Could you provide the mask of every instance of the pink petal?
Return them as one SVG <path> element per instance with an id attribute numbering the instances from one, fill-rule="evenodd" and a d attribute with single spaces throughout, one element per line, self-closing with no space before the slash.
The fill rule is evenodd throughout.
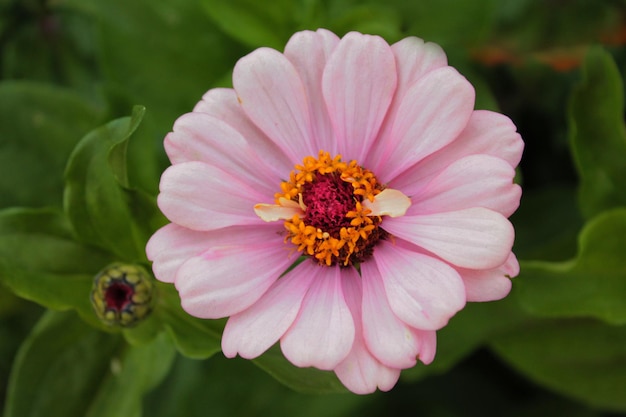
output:
<path id="1" fill-rule="evenodd" d="M 420 346 L 419 339 L 412 328 L 395 316 L 389 304 L 381 275 L 374 262 L 365 262 L 360 265 L 363 284 L 363 299 L 362 303 L 363 327 L 363 336 L 369 351 L 383 364 L 390 367 L 403 369 L 415 366 Z"/>
<path id="2" fill-rule="evenodd" d="M 422 189 L 409 187 L 403 191 L 412 195 L 413 207 L 408 214 L 425 214 L 446 211 L 454 211 L 474 207 L 484 207 L 498 212 L 508 218 L 518 207 L 521 195 L 521 188 L 512 182 L 516 172 L 507 162 L 499 158 L 480 154 L 466 157 L 452 163 Z M 415 181 L 414 185 L 419 186 L 419 181 Z"/>
<path id="3" fill-rule="evenodd" d="M 382 182 L 389 182 L 396 176 L 453 141 L 465 127 L 472 113 L 475 95 L 473 87 L 467 80 L 451 67 L 443 67 L 429 72 L 417 81 L 406 93 L 395 116 L 390 137 L 385 143 L 386 149 L 381 150 L 380 159 L 374 171 Z"/>
<path id="4" fill-rule="evenodd" d="M 323 75 L 322 84 L 323 93 L 337 140 L 337 151 L 343 155 L 345 160 L 355 159 L 359 161 L 364 160 L 376 138 L 396 88 L 396 70 L 394 57 L 390 47 L 382 38 L 351 32 L 344 36 L 329 58 Z"/>
<path id="5" fill-rule="evenodd" d="M 463 308 L 465 304 L 465 290 L 460 276 L 454 269 L 445 263 L 433 257 L 420 253 L 384 241 L 375 248 L 374 259 L 383 281 L 389 304 L 394 314 L 401 320 L 412 327 L 423 330 L 436 330 L 442 328 L 455 313 Z"/>
<path id="6" fill-rule="evenodd" d="M 227 323 L 222 336 L 222 350 L 225 356 L 231 358 L 239 354 L 242 358 L 251 359 L 257 357 L 263 353 L 281 338 L 296 318 L 301 307 L 302 302 L 312 282 L 319 277 L 320 267 L 314 263 L 304 261 L 286 275 L 277 280 L 261 298 L 249 308 L 238 314 L 231 316 Z"/>
<path id="7" fill-rule="evenodd" d="M 170 166 L 162 175 L 158 200 L 159 207 L 166 217 L 175 223 L 194 230 L 205 231 L 212 230 L 234 225 L 247 225 L 263 223 L 253 211 L 254 205 L 267 198 L 236 177 L 216 167 L 199 162 L 188 162 Z"/>
<path id="8" fill-rule="evenodd" d="M 370 353 L 363 340 L 361 313 L 361 300 L 362 294 L 361 279 L 355 272 L 343 276 L 343 292 L 355 324 L 355 339 L 349 354 L 334 370 L 341 382 L 354 393 L 361 394 L 373 393 L 377 388 L 383 391 L 388 391 L 396 384 L 401 370 L 383 365 Z"/>
<path id="9" fill-rule="evenodd" d="M 339 268 L 331 268 L 319 266 L 319 271 L 304 299 L 298 317 L 290 328 L 281 339 L 281 348 L 286 358 L 295 365 L 301 367 L 313 366 L 325 370 L 332 370 L 347 356 L 351 349 L 355 335 L 355 328 L 352 316 L 344 298 L 342 287 L 342 275 L 346 272 Z"/>
<path id="10" fill-rule="evenodd" d="M 391 46 L 393 52 L 396 59 L 398 76 L 398 87 L 399 93 L 402 93 L 426 74 L 435 69 L 447 66 L 447 58 L 444 51 L 439 45 L 429 42 L 425 43 L 423 40 L 416 37 L 407 37 L 397 42 Z"/>
<path id="11" fill-rule="evenodd" d="M 383 223 L 383 228 L 392 234 L 431 252 L 448 262 L 456 266 L 473 269 L 487 269 L 494 268 L 504 263 L 512 248 L 514 237 L 514 231 L 510 222 L 502 215 L 494 211 L 483 208 L 472 208 L 456 211 L 423 215 L 408 215 L 396 218 L 386 218 Z"/>
<path id="12" fill-rule="evenodd" d="M 183 308 L 193 316 L 212 319 L 225 317 L 241 312 L 257 301 L 278 278 L 293 262 L 281 236 L 275 233 L 271 235 L 264 233 L 266 240 L 260 243 L 245 243 L 212 247 L 198 256 L 192 257 L 180 267 L 176 275 L 175 283 L 180 295 Z"/>
<path id="13" fill-rule="evenodd" d="M 519 274 L 519 264 L 514 254 L 511 253 L 504 264 L 496 268 L 488 270 L 478 270 L 460 269 L 458 270 L 464 282 L 468 301 L 477 302 L 490 301 L 502 299 L 508 295 L 511 289 L 511 279 Z"/>
<path id="14" fill-rule="evenodd" d="M 294 163 L 299 163 L 305 155 L 317 155 L 319 150 L 313 148 L 313 137 L 305 88 L 296 69 L 284 55 L 272 49 L 266 48 L 259 48 L 238 61 L 233 71 L 233 84 L 244 112 Z"/>
<path id="15" fill-rule="evenodd" d="M 419 359 L 422 363 L 426 365 L 430 364 L 434 360 L 436 353 L 437 342 L 436 341 L 436 331 L 418 331 L 418 337 L 420 341 L 420 348 Z"/>
<path id="16" fill-rule="evenodd" d="M 207 113 L 228 124 L 239 132 L 254 149 L 260 159 L 266 161 L 268 168 L 273 170 L 280 178 L 293 169 L 294 161 L 289 159 L 280 149 L 277 145 L 272 142 L 246 115 L 238 102 L 237 95 L 233 89 L 217 88 L 208 91 L 194 109 L 194 112 L 198 112 Z"/>
<path id="17" fill-rule="evenodd" d="M 411 186 L 416 187 L 418 181 L 424 183 L 452 163 L 466 156 L 478 154 L 485 154 L 500 158 L 508 162 L 511 167 L 516 167 L 520 160 L 524 145 L 520 136 L 516 131 L 516 127 L 509 118 L 501 114 L 489 111 L 479 110 L 473 112 L 467 125 L 456 140 L 389 182 L 391 187 L 403 190 Z"/>
<path id="18" fill-rule="evenodd" d="M 176 273 L 180 266 L 190 258 L 199 255 L 211 247 L 245 243 L 250 244 L 263 242 L 275 235 L 282 229 L 281 225 L 266 225 L 255 226 L 253 230 L 247 226 L 235 226 L 208 232 L 198 232 L 170 223 L 157 231 L 149 240 L 146 247 L 147 256 L 153 263 L 152 267 L 157 279 L 164 282 L 173 283 Z"/>
<path id="19" fill-rule="evenodd" d="M 282 178 L 274 174 L 265 161 L 260 158 L 256 151 L 237 130 L 221 120 L 204 113 L 189 113 L 179 118 L 174 125 L 174 131 L 168 134 L 165 140 L 165 148 L 173 164 L 190 161 L 199 161 L 217 167 L 226 172 L 235 173 L 244 182 L 249 184 L 261 192 L 271 196 Z"/>
<path id="20" fill-rule="evenodd" d="M 322 75 L 329 56 L 339 42 L 339 38 L 329 30 L 319 29 L 315 32 L 309 31 L 299 32 L 292 36 L 285 48 L 284 54 L 292 63 L 300 75 L 308 98 L 314 147 L 319 150 L 326 150 L 333 155 L 337 153 L 336 141 L 322 93 Z"/>
<path id="21" fill-rule="evenodd" d="M 424 41 L 415 37 L 408 37 L 390 46 L 395 57 L 397 70 L 398 80 L 396 91 L 380 133 L 379 138 L 376 142 L 372 151 L 368 154 L 363 162 L 364 166 L 375 168 L 380 161 L 379 156 L 383 152 L 390 137 L 392 125 L 399 106 L 405 94 L 411 86 L 427 73 L 435 69 L 447 66 L 447 58 L 443 50 L 437 45 L 433 43 L 424 43 Z"/>

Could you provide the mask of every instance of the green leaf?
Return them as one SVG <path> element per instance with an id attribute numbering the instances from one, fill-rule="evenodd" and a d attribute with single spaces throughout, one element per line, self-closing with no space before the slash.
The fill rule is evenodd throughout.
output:
<path id="1" fill-rule="evenodd" d="M 513 281 L 518 288 L 518 294 L 521 305 L 536 315 L 552 317 L 594 317 L 612 324 L 626 325 L 626 259 L 624 255 L 624 236 L 626 236 L 626 209 L 618 209 L 603 214 L 588 223 L 580 234 L 578 256 L 573 260 L 562 262 L 522 262 L 521 275 Z"/>
<path id="2" fill-rule="evenodd" d="M 252 0 L 235 0 L 227 2 L 216 0 L 202 0 L 205 11 L 225 33 L 251 47 L 267 46 L 282 50 L 289 37 L 298 28 L 295 19 L 297 10 L 307 6 L 305 1 L 281 0 L 263 3 Z"/>
<path id="3" fill-rule="evenodd" d="M 561 393 L 571 396 L 600 408 L 626 412 L 626 397 L 623 392 L 626 385 L 626 326 L 610 326 L 591 320 L 562 320 L 560 321 L 544 321 L 522 327 L 496 340 L 493 345 L 497 353 L 519 371 L 536 382 Z"/>
<path id="4" fill-rule="evenodd" d="M 118 336 L 100 332 L 83 323 L 70 313 L 47 312 L 20 349 L 11 377 L 5 417 L 64 416 L 68 417 L 141 416 L 141 397 L 159 383 L 168 371 L 174 357 L 174 350 L 166 335 L 162 334 L 151 343 L 138 347 L 130 347 Z"/>
<path id="5" fill-rule="evenodd" d="M 579 193 L 579 201 L 582 212 L 589 219 L 604 210 L 620 206 L 626 206 L 626 189 L 623 185 L 626 181 L 626 130 L 624 124 L 624 107 L 623 84 L 618 68 L 609 53 L 598 47 L 590 48 L 583 67 L 582 79 L 571 97 L 569 109 L 569 119 L 570 139 L 575 160 L 581 179 L 581 185 Z"/>
<path id="6" fill-rule="evenodd" d="M 252 361 L 257 365 L 280 382 L 298 392 L 315 394 L 347 392 L 347 390 L 337 378 L 333 372 L 327 371 L 323 371 L 313 368 L 300 368 L 296 367 L 285 358 L 277 344 L 262 355 Z"/>
<path id="7" fill-rule="evenodd" d="M 69 90 L 38 83 L 11 81 L 5 81 L 0 84 L 0 145 L 0 207 L 60 205 L 63 186 L 63 169 L 72 150 L 81 137 L 96 125 L 102 113 L 92 104 Z"/>
<path id="8" fill-rule="evenodd" d="M 377 397 L 340 394 L 310 395 L 293 391 L 278 382 L 248 361 L 240 358 L 230 359 L 217 355 L 209 360 L 201 361 L 179 358 L 175 363 L 171 373 L 162 385 L 148 395 L 145 401 L 145 415 L 152 417 L 169 417 L 173 416 L 196 417 L 206 416 L 209 409 L 211 416 L 241 416 L 252 417 L 256 416 L 287 417 L 340 417 L 382 414 L 358 412 L 364 407 L 374 403 Z"/>
<path id="9" fill-rule="evenodd" d="M 0 281 L 12 290 L 15 294 L 49 308 L 59 310 L 76 309 L 83 318 L 95 325 L 101 325 L 92 309 L 89 299 L 93 278 L 101 268 L 112 261 L 110 255 L 95 248 L 81 245 L 74 240 L 70 224 L 65 217 L 56 211 L 45 209 L 6 209 L 0 212 Z"/>
<path id="10" fill-rule="evenodd" d="M 452 0 L 426 0 L 410 2 L 399 0 L 392 0 L 392 4 L 401 12 L 409 33 L 444 46 L 470 46 L 477 45 L 488 37 L 495 22 L 495 0 L 460 1 Z"/>
<path id="11" fill-rule="evenodd" d="M 509 297 L 503 300 L 485 303 L 468 303 L 465 308 L 452 318 L 447 326 L 437 332 L 437 352 L 434 362 L 427 366 L 420 363 L 413 368 L 404 370 L 402 374 L 403 378 L 411 381 L 423 378 L 428 375 L 439 374 L 446 372 L 477 349 L 488 343 L 493 337 L 514 327 L 527 320 L 527 316 L 519 307 L 513 297 Z"/>
<path id="12" fill-rule="evenodd" d="M 575 186 L 550 186 L 545 188 L 525 190 L 519 210 L 510 218 L 515 227 L 515 244 L 514 251 L 519 259 L 528 259 L 550 261 L 561 261 L 570 259 L 576 256 L 577 248 L 576 243 L 578 234 L 583 225 L 583 221 L 577 207 Z"/>
<path id="13" fill-rule="evenodd" d="M 146 239 L 133 219 L 133 209 L 130 205 L 125 189 L 129 186 L 126 165 L 126 150 L 127 142 L 142 120 L 145 108 L 137 106 L 134 110 L 132 116 L 115 120 L 91 132 L 83 138 L 71 155 L 66 171 L 66 185 L 64 199 L 65 209 L 80 240 L 103 248 L 115 254 L 119 260 L 133 261 L 145 259 L 144 247 Z"/>
<path id="14" fill-rule="evenodd" d="M 19 350 L 10 378 L 5 412 L 4 417 L 46 417 L 50 416 L 83 417 L 89 406 L 91 398 L 105 376 L 110 373 L 111 359 L 115 357 L 123 346 L 121 338 L 100 332 L 85 324 L 70 313 L 48 312 L 38 324 Z"/>
<path id="15" fill-rule="evenodd" d="M 85 416 L 90 417 L 142 416 L 142 397 L 159 384 L 169 371 L 175 357 L 175 351 L 166 334 L 162 333 L 150 343 L 136 347 L 127 347 L 119 357 L 111 359 L 111 372 L 104 379 Z"/>

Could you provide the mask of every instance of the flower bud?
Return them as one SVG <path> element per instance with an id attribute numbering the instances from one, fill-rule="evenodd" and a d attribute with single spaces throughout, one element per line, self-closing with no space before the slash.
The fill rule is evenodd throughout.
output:
<path id="1" fill-rule="evenodd" d="M 134 326 L 149 315 L 152 309 L 154 286 L 149 276 L 142 267 L 137 265 L 116 263 L 108 266 L 98 273 L 94 279 L 91 295 L 91 301 L 97 316 L 108 325 L 126 327 Z"/>

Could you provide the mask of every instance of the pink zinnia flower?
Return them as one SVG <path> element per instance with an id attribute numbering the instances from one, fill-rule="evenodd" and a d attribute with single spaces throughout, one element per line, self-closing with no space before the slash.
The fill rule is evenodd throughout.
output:
<path id="1" fill-rule="evenodd" d="M 185 310 L 193 316 L 210 319 L 228 317 L 221 346 L 226 357 L 256 358 L 278 341 L 286 358 L 297 366 L 332 370 L 349 389 L 359 394 L 392 389 L 402 369 L 433 361 L 436 349 L 436 334 L 467 301 L 497 300 L 507 295 L 519 267 L 511 251 L 515 231 L 507 219 L 518 207 L 521 191 L 512 181 L 524 146 L 510 119 L 490 111 L 474 111 L 474 89 L 448 62 L 440 46 L 411 37 L 390 46 L 382 38 L 353 32 L 340 39 L 327 30 L 297 32 L 282 53 L 262 47 L 240 60 L 233 71 L 233 89 L 209 90 L 193 111 L 179 118 L 164 143 L 172 165 L 162 176 L 158 204 L 172 223 L 157 231 L 146 247 L 157 279 L 176 284 Z"/>

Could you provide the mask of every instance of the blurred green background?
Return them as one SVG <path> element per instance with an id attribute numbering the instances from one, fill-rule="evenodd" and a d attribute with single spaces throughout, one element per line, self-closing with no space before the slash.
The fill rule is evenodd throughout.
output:
<path id="1" fill-rule="evenodd" d="M 0 0 L 0 367 L 0 406 L 6 417 L 47 416 L 421 416 L 626 416 L 626 145 L 622 79 L 626 64 L 626 0 L 277 0 L 269 3 L 252 0 Z M 403 372 L 400 383 L 390 392 L 361 397 L 344 392 L 331 374 L 299 372 L 270 354 L 257 362 L 225 359 L 216 351 L 221 323 L 205 324 L 179 317 L 165 307 L 143 330 L 105 332 L 90 315 L 87 292 L 93 275 L 119 254 L 96 223 L 92 236 L 81 228 L 83 219 L 71 209 L 73 175 L 63 176 L 73 149 L 86 134 L 114 119 L 130 116 L 134 105 L 145 106 L 145 113 L 91 134 L 92 140 L 110 136 L 110 147 L 89 154 L 111 162 L 118 145 L 128 141 L 126 178 L 117 189 L 127 205 L 117 207 L 127 214 L 139 248 L 163 220 L 153 213 L 160 174 L 168 164 L 161 143 L 177 117 L 190 111 L 208 88 L 229 85 L 234 62 L 257 47 L 268 46 L 281 50 L 294 31 L 325 27 L 340 35 L 352 30 L 381 35 L 390 43 L 411 35 L 441 44 L 451 62 L 477 89 L 477 108 L 497 110 L 512 118 L 527 143 L 519 174 L 524 190 L 521 209 L 512 217 L 517 233 L 515 251 L 523 266 L 510 297 L 500 302 L 468 305 L 440 334 L 436 362 Z M 174 306 L 176 295 L 162 288 L 164 303 Z M 142 254 L 126 259 L 148 265 Z M 187 335 L 176 322 L 194 327 Z M 65 253 L 66 261 L 50 260 Z M 105 175 L 119 179 L 119 170 Z M 72 161 L 84 161 L 77 152 Z"/>

